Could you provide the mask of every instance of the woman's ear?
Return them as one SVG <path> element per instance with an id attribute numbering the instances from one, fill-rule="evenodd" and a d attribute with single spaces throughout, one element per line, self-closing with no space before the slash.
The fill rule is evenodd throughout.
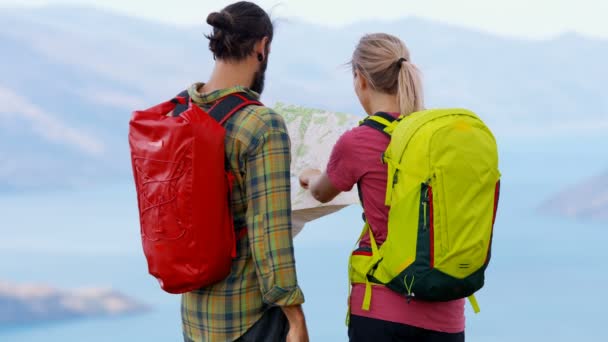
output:
<path id="1" fill-rule="evenodd" d="M 356 70 L 355 73 L 355 81 L 357 85 L 357 86 L 361 91 L 365 91 L 368 87 L 368 82 L 366 78 L 358 71 L 360 70 Z"/>
<path id="2" fill-rule="evenodd" d="M 354 81 L 353 79 L 354 84 L 355 92 L 361 104 L 365 111 L 369 114 L 368 101 L 369 103 L 369 83 L 365 77 L 361 74 L 359 70 L 356 70 L 354 74 Z"/>

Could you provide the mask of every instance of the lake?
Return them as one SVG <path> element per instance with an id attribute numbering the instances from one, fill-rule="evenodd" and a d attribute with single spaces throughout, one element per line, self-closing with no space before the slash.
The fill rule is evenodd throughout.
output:
<path id="1" fill-rule="evenodd" d="M 604 296 L 608 274 L 605 261 L 608 257 L 608 223 L 578 221 L 539 215 L 535 209 L 543 200 L 568 186 L 595 174 L 608 166 L 608 160 L 599 158 L 598 153 L 606 143 L 603 139 L 576 139 L 576 141 L 504 141 L 508 148 L 501 151 L 502 195 L 495 231 L 493 257 L 487 276 L 486 287 L 477 294 L 482 312 L 476 316 L 467 305 L 467 341 L 607 341 L 608 335 L 603 327 L 608 299 Z M 41 325 L 4 328 L 0 331 L 0 342 L 61 341 L 116 342 L 149 341 L 181 341 L 179 298 L 162 292 L 152 277 L 148 276 L 140 243 L 134 190 L 130 183 L 124 182 L 77 190 L 5 195 L 0 196 L 0 211 L 2 218 L 0 246 L 0 278 L 16 282 L 44 283 L 63 288 L 110 286 L 153 307 L 151 313 L 127 317 L 73 321 Z M 297 238 L 295 244 L 299 279 L 306 296 L 305 309 L 312 341 L 346 341 L 345 313 L 347 289 L 347 257 L 361 229 L 360 207 L 352 206 L 336 214 L 309 224 Z"/>

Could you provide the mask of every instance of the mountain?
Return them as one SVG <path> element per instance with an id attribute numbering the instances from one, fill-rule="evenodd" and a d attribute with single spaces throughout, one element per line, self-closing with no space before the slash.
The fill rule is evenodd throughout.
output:
<path id="1" fill-rule="evenodd" d="M 567 189 L 542 205 L 540 209 L 545 213 L 561 215 L 562 216 L 580 219 L 603 220 L 608 221 L 608 172 L 605 173 Z"/>
<path id="2" fill-rule="evenodd" d="M 130 173 L 127 139 L 128 120 L 132 110 L 144 108 L 168 99 L 194 81 L 206 79 L 212 67 L 212 60 L 203 35 L 209 27 L 179 28 L 94 9 L 64 6 L 33 9 L 0 9 L 0 47 L 0 175 L 0 192 L 60 186 L 77 186 L 93 182 L 124 180 Z M 337 112 L 362 113 L 352 89 L 352 74 L 343 64 L 348 61 L 360 35 L 370 32 L 385 31 L 402 37 L 412 52 L 412 59 L 423 70 L 427 106 L 468 107 L 479 113 L 500 137 L 537 139 L 546 137 L 602 135 L 608 128 L 608 101 L 604 85 L 608 72 L 604 65 L 608 55 L 608 42 L 570 34 L 543 41 L 514 40 L 414 18 L 391 22 L 364 22 L 341 28 L 330 29 L 297 22 L 278 20 L 263 102 L 271 105 L 278 101 Z"/>
<path id="3" fill-rule="evenodd" d="M 147 310 L 145 306 L 119 293 L 106 289 L 85 289 L 68 292 L 41 285 L 18 285 L 4 282 L 0 282 L 0 327 L 21 324 L 42 323 L 52 321 L 81 318 L 114 316 L 128 314 L 140 313 Z"/>

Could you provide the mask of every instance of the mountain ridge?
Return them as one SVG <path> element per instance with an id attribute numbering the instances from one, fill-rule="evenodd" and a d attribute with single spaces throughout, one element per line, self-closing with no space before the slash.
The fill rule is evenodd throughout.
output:
<path id="1" fill-rule="evenodd" d="M 0 59 L 1 87 L 6 94 L 15 94 L 37 108 L 45 119 L 64 129 L 60 135 L 79 136 L 86 141 L 98 142 L 100 152 L 91 154 L 74 144 L 74 139 L 52 138 L 40 129 L 45 121 L 32 122 L 23 111 L 0 103 L 0 144 L 7 147 L 0 155 L 7 163 L 0 164 L 0 188 L 41 188 L 50 185 L 82 184 L 124 179 L 130 176 L 127 137 L 129 112 L 167 100 L 196 80 L 204 80 L 212 69 L 212 59 L 203 36 L 210 28 L 206 26 L 183 28 L 104 10 L 98 11 L 83 7 L 62 6 L 35 10 L 12 11 L 0 8 L 0 18 L 5 24 L 0 29 L 0 41 L 4 52 Z M 413 61 L 422 69 L 428 107 L 466 107 L 479 113 L 500 138 L 533 140 L 549 136 L 602 135 L 608 127 L 608 102 L 603 81 L 608 78 L 608 70 L 602 67 L 608 57 L 608 42 L 585 39 L 571 35 L 544 41 L 521 41 L 413 17 L 391 22 L 364 22 L 342 28 L 329 29 L 295 21 L 279 22 L 273 46 L 263 101 L 269 105 L 280 102 L 337 112 L 363 114 L 352 90 L 352 74 L 345 65 L 359 37 L 366 32 L 385 31 L 401 36 L 411 49 Z"/>
<path id="2" fill-rule="evenodd" d="M 33 6 L 15 6 L 15 5 L 0 7 L 0 12 L 5 11 L 16 13 L 25 11 L 34 12 L 38 12 L 42 14 L 49 13 L 67 15 L 74 12 L 79 14 L 95 12 L 123 19 L 129 21 L 138 21 L 142 23 L 147 23 L 156 27 L 163 26 L 167 28 L 188 29 L 198 29 L 199 24 L 181 24 L 168 22 L 135 15 L 109 8 L 105 8 L 91 5 L 69 4 L 43 4 L 45 3 Z M 400 23 L 411 20 L 419 22 L 425 22 L 443 26 L 445 28 L 461 30 L 467 30 L 472 32 L 489 36 L 493 38 L 501 38 L 509 40 L 515 40 L 533 42 L 538 42 L 558 40 L 564 37 L 571 38 L 582 39 L 599 42 L 608 42 L 608 38 L 584 33 L 573 30 L 567 30 L 543 37 L 535 38 L 530 38 L 517 35 L 504 34 L 483 30 L 469 26 L 443 22 L 416 15 L 406 15 L 398 18 L 383 20 L 382 23 L 393 24 Z M 273 16 L 271 12 L 271 18 L 275 24 L 279 29 L 283 23 L 298 24 L 317 27 L 330 30 L 341 29 L 349 29 L 362 25 L 375 24 L 379 21 L 374 19 L 361 20 L 351 23 L 335 26 L 322 25 L 291 16 Z M 204 23 L 204 15 L 201 14 L 201 23 Z"/>
<path id="3" fill-rule="evenodd" d="M 604 173 L 569 187 L 543 203 L 539 209 L 543 213 L 576 219 L 604 221 L 608 221 L 608 170 Z"/>

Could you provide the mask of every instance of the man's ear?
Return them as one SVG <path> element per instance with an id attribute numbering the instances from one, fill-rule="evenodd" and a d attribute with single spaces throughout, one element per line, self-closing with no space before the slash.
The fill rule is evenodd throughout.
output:
<path id="1" fill-rule="evenodd" d="M 270 52 L 269 39 L 268 37 L 264 37 L 259 41 L 255 44 L 254 49 L 255 55 L 261 55 L 263 58 L 264 61 L 267 57 L 267 53 L 269 53 Z"/>

